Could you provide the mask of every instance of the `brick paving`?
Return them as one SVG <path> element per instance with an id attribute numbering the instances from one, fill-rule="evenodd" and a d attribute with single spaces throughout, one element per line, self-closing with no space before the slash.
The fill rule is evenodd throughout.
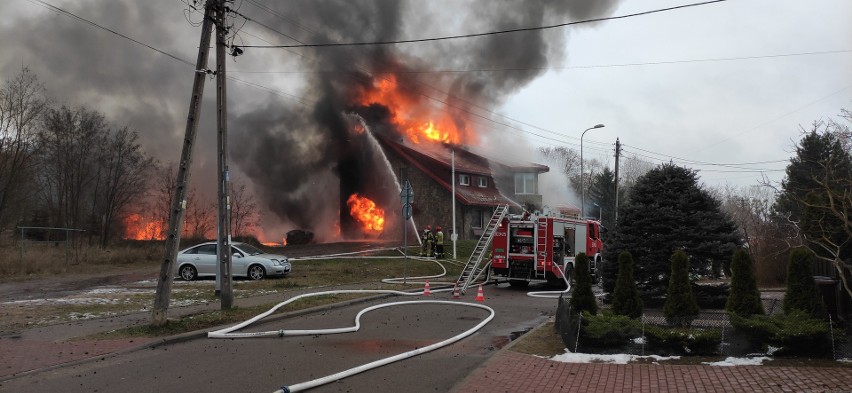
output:
<path id="1" fill-rule="evenodd" d="M 581 392 L 792 392 L 852 392 L 852 368 L 840 367 L 794 367 L 748 366 L 723 367 L 719 366 L 631 364 L 623 365 L 596 363 L 564 363 L 504 350 L 497 354 L 452 390 L 456 392 Z"/>

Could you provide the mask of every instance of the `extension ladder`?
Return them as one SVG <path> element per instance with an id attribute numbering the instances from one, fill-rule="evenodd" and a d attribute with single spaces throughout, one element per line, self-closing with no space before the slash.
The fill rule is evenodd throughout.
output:
<path id="1" fill-rule="evenodd" d="M 486 271 L 490 265 L 490 260 L 482 265 L 482 260 L 489 246 L 500 223 L 507 214 L 509 205 L 497 205 L 489 222 L 476 245 L 456 283 L 462 295 L 470 285 L 478 280 L 482 273 Z"/>

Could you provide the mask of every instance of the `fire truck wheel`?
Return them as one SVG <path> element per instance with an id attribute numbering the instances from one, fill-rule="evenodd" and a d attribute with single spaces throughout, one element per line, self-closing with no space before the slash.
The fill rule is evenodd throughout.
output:
<path id="1" fill-rule="evenodd" d="M 601 266 L 602 264 L 600 259 L 596 259 L 594 263 L 595 268 L 594 269 L 594 274 L 592 274 L 592 283 L 597 285 L 600 281 L 600 272 Z"/>
<path id="2" fill-rule="evenodd" d="M 524 288 L 528 287 L 529 283 L 528 281 L 524 280 L 509 280 L 509 283 L 511 287 L 520 288 Z"/>
<path id="3" fill-rule="evenodd" d="M 575 283 L 574 269 L 572 265 L 567 265 L 565 268 L 564 275 L 566 279 L 565 281 L 566 281 L 572 284 L 570 285 L 574 285 Z"/>

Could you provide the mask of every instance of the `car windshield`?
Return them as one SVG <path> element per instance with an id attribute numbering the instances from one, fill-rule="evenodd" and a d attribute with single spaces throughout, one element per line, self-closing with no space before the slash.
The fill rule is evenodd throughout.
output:
<path id="1" fill-rule="evenodd" d="M 266 253 L 248 244 L 240 244 L 238 245 L 237 245 L 240 250 L 245 253 L 252 256 Z"/>

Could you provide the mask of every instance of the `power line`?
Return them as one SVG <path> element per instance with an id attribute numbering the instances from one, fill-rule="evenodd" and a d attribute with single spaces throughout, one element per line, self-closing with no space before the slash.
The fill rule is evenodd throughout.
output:
<path id="1" fill-rule="evenodd" d="M 454 73 L 493 72 L 502 72 L 564 70 L 581 69 L 612 68 L 657 65 L 728 61 L 761 59 L 833 54 L 852 53 L 852 49 L 832 50 L 750 56 L 674 60 L 632 63 L 583 65 L 559 67 L 531 67 L 479 69 L 459 69 L 425 70 L 383 71 L 373 72 L 377 74 L 431 74 Z M 319 74 L 350 73 L 355 71 L 343 70 L 322 70 L 300 71 L 250 71 L 234 70 L 230 72 L 253 74 Z"/>
<path id="2" fill-rule="evenodd" d="M 706 5 L 723 2 L 728 0 L 712 0 L 703 2 L 675 6 L 617 16 L 606 17 L 589 19 L 552 25 L 523 28 L 511 29 L 497 31 L 459 35 L 417 39 L 385 41 L 343 43 L 317 43 L 313 44 L 254 46 L 245 46 L 252 48 L 288 48 L 311 47 L 333 47 L 356 46 L 385 45 L 411 43 L 429 42 L 496 35 L 513 33 L 545 30 L 576 25 L 635 17 L 693 7 Z"/>
<path id="3" fill-rule="evenodd" d="M 627 150 L 635 156 L 643 157 L 655 161 L 664 162 L 668 160 L 671 161 L 678 161 L 687 164 L 701 166 L 720 166 L 724 168 L 731 168 L 730 170 L 726 169 L 701 169 L 701 171 L 708 172 L 737 173 L 749 173 L 778 172 L 785 171 L 785 169 L 759 168 L 750 168 L 734 166 L 731 166 L 727 164 L 697 162 L 692 160 L 688 160 L 662 154 L 650 152 L 652 154 L 657 154 L 667 158 L 663 159 L 639 153 L 633 150 Z M 633 149 L 642 150 L 637 148 L 633 147 Z"/>
<path id="4" fill-rule="evenodd" d="M 413 88 L 417 93 L 429 100 L 443 104 L 446 108 L 453 108 L 472 116 L 500 126 L 519 131 L 523 133 L 543 139 L 557 142 L 562 144 L 571 143 L 565 141 L 546 136 L 508 124 L 483 115 L 470 110 L 470 109 L 454 105 L 444 100 L 432 96 L 417 88 Z M 418 85 L 427 87 L 458 101 L 485 112 L 488 116 L 497 116 L 501 118 L 565 138 L 580 139 L 578 138 L 569 136 L 524 122 L 507 116 L 498 114 L 491 110 L 437 88 L 429 84 L 415 80 L 412 81 Z M 259 22 L 256 18 L 252 18 L 243 14 L 239 15 L 290 40 L 301 43 L 297 38 L 286 34 L 263 23 Z M 375 77 L 382 80 L 389 81 L 382 72 L 377 72 L 355 65 L 357 69 L 346 72 L 358 75 L 362 73 L 365 73 L 371 76 L 380 75 Z M 249 3 L 257 6 L 267 13 L 282 19 L 289 19 L 276 11 L 260 4 L 256 1 L 249 1 Z M 316 33 L 306 28 L 300 26 L 300 28 L 310 33 Z M 301 54 L 296 54 L 309 60 L 309 57 Z M 477 122 L 472 117 L 471 122 Z M 600 144 L 600 142 L 590 142 Z"/>
<path id="5" fill-rule="evenodd" d="M 28 0 L 29 2 L 49 9 L 90 25 L 108 32 L 131 41 L 135 43 L 160 53 L 173 59 L 194 67 L 194 63 L 161 50 L 123 34 L 84 18 L 58 7 L 40 0 Z"/>
<path id="6" fill-rule="evenodd" d="M 766 125 L 785 117 L 797 112 L 812 105 L 838 94 L 852 87 L 852 83 L 827 95 L 805 104 L 791 111 L 755 126 L 745 131 L 739 132 L 733 136 L 725 138 L 711 144 L 706 145 L 701 148 L 689 153 L 691 154 L 699 152 L 727 141 L 751 132 L 756 130 Z"/>
<path id="7" fill-rule="evenodd" d="M 188 65 L 195 67 L 195 64 L 187 60 L 145 43 L 101 25 L 97 23 L 60 8 L 41 0 L 26 0 L 32 3 L 46 8 L 85 23 L 89 25 L 108 32 L 147 48 L 155 51 L 168 57 Z M 243 84 L 264 90 L 285 97 L 293 99 L 306 106 L 310 106 L 310 103 L 297 96 L 275 89 L 264 86 L 227 75 L 227 79 Z M 203 72 L 206 70 L 197 70 L 197 72 Z"/>

